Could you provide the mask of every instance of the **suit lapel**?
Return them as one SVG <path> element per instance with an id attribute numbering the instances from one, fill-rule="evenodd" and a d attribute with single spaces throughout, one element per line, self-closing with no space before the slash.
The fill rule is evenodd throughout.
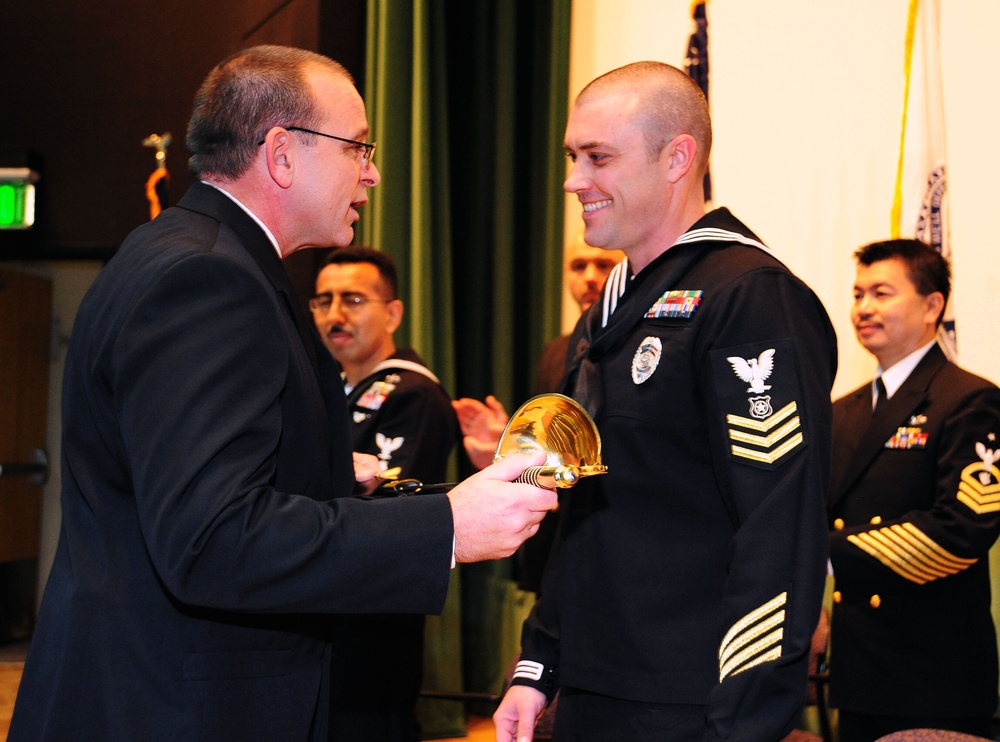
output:
<path id="1" fill-rule="evenodd" d="M 915 414 L 926 399 L 930 382 L 947 361 L 939 346 L 934 345 L 921 360 L 903 384 L 891 398 L 879 404 L 877 413 L 870 415 L 871 396 L 862 392 L 871 386 L 869 385 L 858 390 L 851 402 L 848 414 L 849 425 L 845 425 L 845 431 L 864 431 L 852 456 L 839 479 L 831 489 L 831 504 L 835 504 L 846 491 L 852 486 L 884 448 L 890 437 Z M 869 423 L 864 426 L 863 415 L 866 408 L 869 412 Z"/>
<path id="2" fill-rule="evenodd" d="M 846 490 L 847 483 L 855 480 L 859 473 L 855 468 L 859 463 L 858 454 L 861 441 L 858 436 L 862 437 L 872 424 L 872 415 L 870 383 L 850 393 L 838 403 L 836 437 L 834 441 L 834 464 L 829 498 L 831 507 L 837 502 Z"/>

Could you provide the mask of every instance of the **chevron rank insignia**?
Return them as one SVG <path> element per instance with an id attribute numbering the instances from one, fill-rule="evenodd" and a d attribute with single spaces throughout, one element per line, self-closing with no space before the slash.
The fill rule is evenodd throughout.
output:
<path id="1" fill-rule="evenodd" d="M 710 354 L 715 383 L 724 416 L 721 421 L 729 444 L 729 453 L 732 460 L 760 468 L 773 469 L 781 465 L 788 455 L 806 445 L 807 439 L 801 411 L 798 404 L 798 384 L 791 342 L 784 340 L 717 350 Z"/>
<path id="2" fill-rule="evenodd" d="M 980 515 L 1000 511 L 1000 471 L 995 464 L 1000 458 L 1000 449 L 988 449 L 984 443 L 976 442 L 976 452 L 981 459 L 967 466 L 963 471 L 956 496 L 958 500 Z M 993 437 L 987 439 L 993 441 Z"/>

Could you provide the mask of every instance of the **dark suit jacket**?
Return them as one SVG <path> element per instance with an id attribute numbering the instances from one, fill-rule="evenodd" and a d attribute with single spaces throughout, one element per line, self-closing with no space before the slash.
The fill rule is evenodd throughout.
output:
<path id="1" fill-rule="evenodd" d="M 832 703 L 846 710 L 875 715 L 963 716 L 993 713 L 997 703 L 997 648 L 990 608 L 988 552 L 1000 531 L 1000 473 L 992 459 L 1000 429 L 1000 389 L 948 362 L 935 344 L 893 396 L 872 416 L 870 383 L 835 402 L 833 469 L 830 507 L 832 560 L 836 590 L 832 621 L 831 650 Z"/>
<path id="2" fill-rule="evenodd" d="M 453 533 L 450 506 L 443 495 L 369 502 L 347 497 L 352 489 L 351 443 L 337 369 L 297 303 L 276 251 L 253 220 L 224 194 L 197 183 L 176 206 L 132 233 L 92 286 L 78 313 L 66 366 L 63 398 L 62 531 L 10 728 L 10 740 L 326 740 L 327 612 L 437 612 L 442 608 L 448 583 Z"/>

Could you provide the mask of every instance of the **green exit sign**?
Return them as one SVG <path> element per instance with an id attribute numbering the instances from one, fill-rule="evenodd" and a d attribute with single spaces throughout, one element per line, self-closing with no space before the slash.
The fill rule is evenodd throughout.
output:
<path id="1" fill-rule="evenodd" d="M 0 230 L 6 230 L 15 229 L 20 230 L 29 229 L 35 223 L 35 188 L 34 183 L 39 179 L 36 172 L 27 168 L 0 168 Z"/>

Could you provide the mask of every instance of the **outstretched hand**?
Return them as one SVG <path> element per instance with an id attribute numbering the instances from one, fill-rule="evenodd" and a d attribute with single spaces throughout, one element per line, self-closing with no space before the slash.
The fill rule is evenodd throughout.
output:
<path id="1" fill-rule="evenodd" d="M 376 456 L 366 453 L 352 452 L 355 481 L 355 495 L 368 495 L 383 483 L 381 466 L 379 460 Z"/>
<path id="2" fill-rule="evenodd" d="M 556 507 L 558 500 L 554 491 L 512 482 L 528 467 L 542 465 L 546 459 L 543 451 L 529 454 L 511 454 L 461 482 L 448 493 L 452 508 L 455 536 L 455 556 L 457 562 L 470 562 L 507 557 L 514 553 L 521 544 L 538 530 L 539 524 L 547 512 Z"/>
<path id="3" fill-rule="evenodd" d="M 463 434 L 463 446 L 470 460 L 476 468 L 483 469 L 490 465 L 497 447 L 508 421 L 509 416 L 502 403 L 490 394 L 485 398 L 485 403 L 469 398 L 461 398 L 452 402 Z"/>

